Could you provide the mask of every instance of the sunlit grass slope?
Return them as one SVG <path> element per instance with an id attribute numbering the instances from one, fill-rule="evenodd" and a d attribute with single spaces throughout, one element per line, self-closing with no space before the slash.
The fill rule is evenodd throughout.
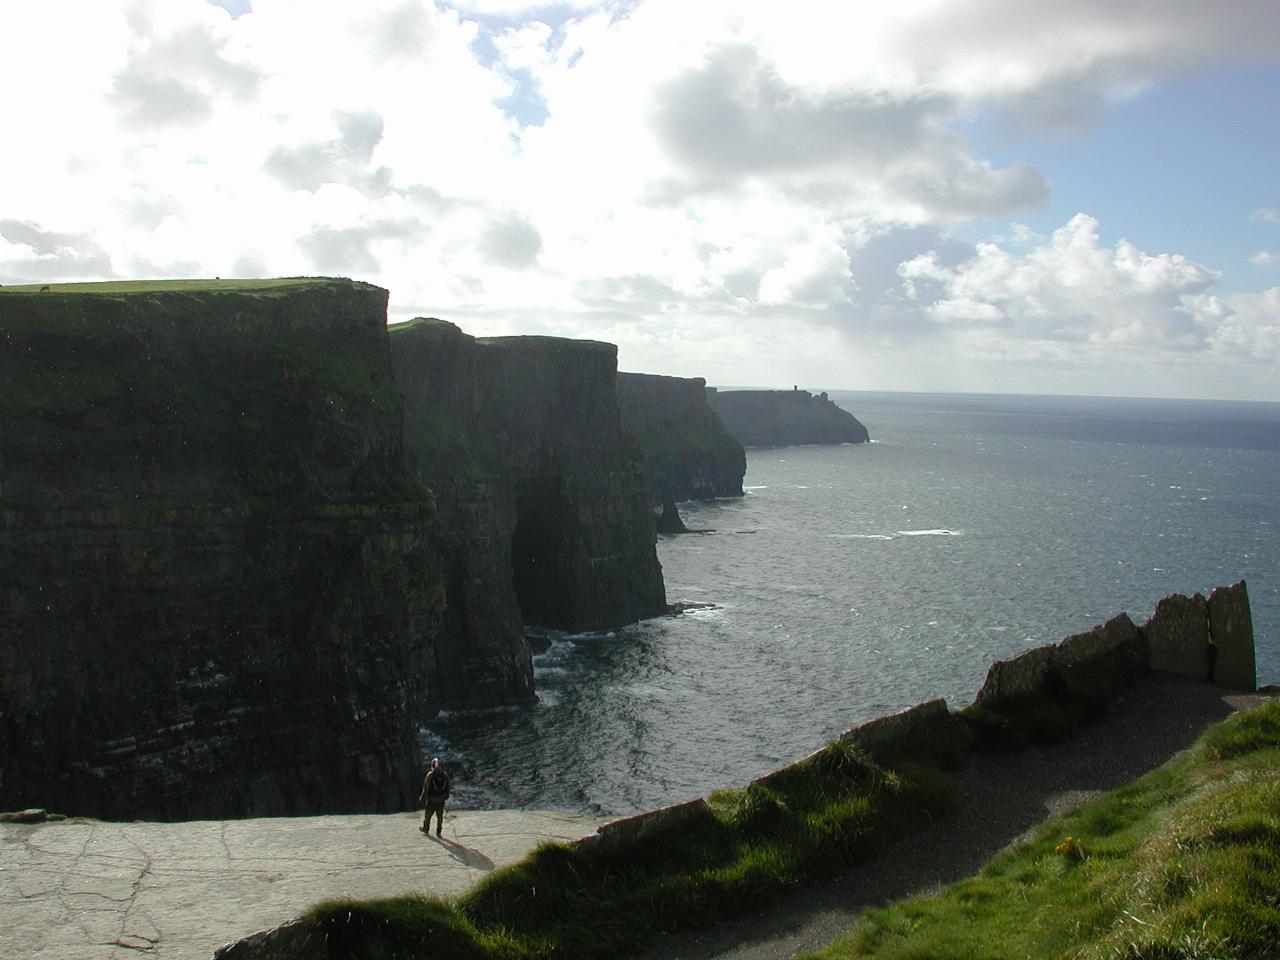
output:
<path id="1" fill-rule="evenodd" d="M 823 960 L 933 958 L 1138 958 L 1149 960 L 1280 957 L 1280 700 L 1212 727 L 1188 756 L 1038 830 L 1033 840 L 992 859 L 978 876 L 953 885 L 937 895 L 866 913 L 850 935 L 817 955 Z"/>

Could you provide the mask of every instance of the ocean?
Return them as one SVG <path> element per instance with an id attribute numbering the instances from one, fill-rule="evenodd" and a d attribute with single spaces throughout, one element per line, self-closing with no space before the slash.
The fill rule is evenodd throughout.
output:
<path id="1" fill-rule="evenodd" d="M 636 812 L 732 786 L 815 749 L 850 725 L 938 696 L 959 707 L 972 701 L 992 661 L 1085 630 L 1124 610 L 1141 624 L 1162 596 L 1248 580 L 1257 645 L 1259 683 L 1280 681 L 1280 404 L 1136 399 L 830 392 L 830 397 L 868 425 L 872 444 L 749 450 L 744 498 L 682 505 L 686 526 L 708 532 L 659 539 L 668 598 L 714 605 L 603 634 L 550 635 L 550 647 L 535 658 L 536 706 L 443 715 L 421 732 L 424 753 L 441 756 L 454 774 L 454 805 L 460 808 L 541 808 L 609 815 Z"/>

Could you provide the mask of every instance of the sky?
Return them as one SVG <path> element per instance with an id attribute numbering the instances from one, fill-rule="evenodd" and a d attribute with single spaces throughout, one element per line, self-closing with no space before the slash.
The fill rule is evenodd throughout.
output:
<path id="1" fill-rule="evenodd" d="M 0 0 L 0 284 L 131 278 L 338 275 L 387 287 L 391 321 L 439 316 L 476 335 L 545 334 L 616 342 L 621 369 L 769 387 L 1280 399 L 1280 15 L 1274 0 L 790 0 L 572 0 L 555 4 L 509 0 Z"/>

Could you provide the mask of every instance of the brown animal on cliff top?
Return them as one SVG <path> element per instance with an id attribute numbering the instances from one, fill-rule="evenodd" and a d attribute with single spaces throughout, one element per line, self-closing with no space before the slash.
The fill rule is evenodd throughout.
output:
<path id="1" fill-rule="evenodd" d="M 45 285 L 40 288 L 40 293 L 50 292 L 50 286 Z"/>

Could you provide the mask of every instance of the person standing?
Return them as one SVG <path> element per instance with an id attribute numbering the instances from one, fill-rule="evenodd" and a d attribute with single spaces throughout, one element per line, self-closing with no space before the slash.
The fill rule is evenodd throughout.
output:
<path id="1" fill-rule="evenodd" d="M 429 769 L 424 779 L 419 801 L 424 803 L 424 819 L 421 831 L 429 835 L 432 815 L 436 816 L 436 836 L 440 838 L 445 804 L 450 792 L 451 783 L 448 775 L 440 765 L 438 758 L 432 758 Z"/>

